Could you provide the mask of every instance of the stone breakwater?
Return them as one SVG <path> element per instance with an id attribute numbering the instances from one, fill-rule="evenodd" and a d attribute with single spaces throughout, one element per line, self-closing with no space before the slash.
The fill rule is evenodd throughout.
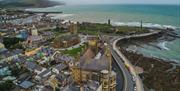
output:
<path id="1" fill-rule="evenodd" d="M 141 54 L 135 53 L 137 52 L 127 51 L 125 46 L 127 46 L 132 43 L 132 41 L 140 40 L 144 42 L 149 42 L 155 40 L 160 37 L 163 36 L 163 33 L 161 32 L 157 33 L 156 33 L 145 36 L 134 36 L 123 38 L 122 39 L 118 41 L 117 46 L 121 47 L 120 50 L 127 58 L 132 64 L 143 68 L 144 69 L 144 73 L 138 75 L 141 77 L 141 78 L 145 86 L 145 91 L 150 89 L 154 89 L 156 91 L 179 91 L 180 89 L 180 78 L 178 77 L 180 74 L 180 68 L 179 66 L 175 67 L 169 62 L 166 61 L 161 59 L 146 57 Z"/>

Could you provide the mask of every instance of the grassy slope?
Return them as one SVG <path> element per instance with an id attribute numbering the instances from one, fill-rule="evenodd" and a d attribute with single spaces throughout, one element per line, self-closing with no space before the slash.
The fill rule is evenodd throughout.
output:
<path id="1" fill-rule="evenodd" d="M 9 8 L 14 7 L 47 7 L 56 5 L 61 4 L 63 3 L 58 3 L 53 1 L 45 0 L 2 0 L 4 1 L 0 1 L 0 7 L 6 8 L 7 6 L 7 8 L 11 7 Z"/>

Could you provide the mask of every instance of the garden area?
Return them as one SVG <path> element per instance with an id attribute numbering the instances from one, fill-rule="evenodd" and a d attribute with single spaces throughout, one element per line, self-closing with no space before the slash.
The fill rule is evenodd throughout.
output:
<path id="1" fill-rule="evenodd" d="M 82 45 L 80 47 L 71 49 L 70 50 L 66 50 L 61 53 L 71 56 L 76 57 L 80 54 L 78 53 L 81 53 L 82 52 L 84 47 L 86 46 Z"/>

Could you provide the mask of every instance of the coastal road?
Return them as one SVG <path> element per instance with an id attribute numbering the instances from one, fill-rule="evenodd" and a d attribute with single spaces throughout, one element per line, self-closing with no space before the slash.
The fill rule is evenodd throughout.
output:
<path id="1" fill-rule="evenodd" d="M 120 68 L 117 70 L 121 70 L 123 74 L 124 81 L 123 84 L 124 82 L 123 87 L 123 91 L 134 91 L 134 83 L 132 79 L 132 77 L 130 73 L 126 68 L 123 62 L 117 53 L 113 50 L 111 52 L 115 62 L 118 66 Z"/>
<path id="2" fill-rule="evenodd" d="M 128 36 L 120 37 L 112 41 L 110 41 L 110 43 L 112 47 L 111 49 L 112 49 L 112 53 L 113 57 L 117 59 L 118 60 L 116 60 L 120 67 L 121 65 L 122 67 L 121 69 L 125 71 L 123 72 L 126 72 L 126 66 L 124 69 L 123 65 L 126 65 L 128 68 L 131 75 L 130 74 L 131 78 L 131 80 L 128 73 L 125 73 L 123 74 L 127 77 L 124 77 L 125 81 L 124 91 L 131 91 L 129 90 L 134 91 L 130 89 L 127 88 L 132 88 L 133 86 L 133 90 L 136 86 L 136 90 L 139 91 L 144 91 L 144 89 L 142 81 L 138 74 L 136 72 L 133 65 L 131 63 L 123 54 L 119 49 L 120 47 L 119 48 L 116 46 L 118 42 L 119 41 L 126 38 L 131 38 L 149 36 L 151 35 L 160 33 L 160 31 L 153 31 L 153 32 L 141 34 L 136 35 L 132 35 Z M 134 76 L 135 80 L 134 84 L 136 85 L 132 86 L 132 76 Z M 120 58 L 121 59 L 118 59 L 118 55 Z M 114 50 L 115 53 L 113 53 Z M 119 60 L 122 59 L 122 61 Z M 123 64 L 122 62 L 123 60 Z M 127 84 L 126 82 L 127 80 Z"/>
<path id="3" fill-rule="evenodd" d="M 126 78 L 127 80 L 127 84 L 125 84 L 124 88 L 127 89 L 123 91 L 134 91 L 134 90 L 136 86 L 136 90 L 139 91 L 144 91 L 143 85 L 142 82 L 135 70 L 134 67 L 126 57 L 120 52 L 118 48 L 115 48 L 115 50 L 113 46 L 113 52 L 114 50 L 116 54 L 117 52 L 117 56 L 121 58 L 123 61 L 123 63 L 121 63 L 121 62 L 117 60 L 118 63 L 124 65 L 126 65 L 128 68 L 129 69 L 128 72 L 126 72 L 124 79 Z M 133 82 L 133 77 L 131 76 L 134 76 L 136 80 L 134 81 Z M 123 69 L 122 70 L 126 71 L 127 68 L 126 67 Z"/>
<path id="4" fill-rule="evenodd" d="M 121 58 L 116 52 L 117 51 L 113 50 L 113 45 L 111 45 L 112 43 L 110 42 L 112 42 L 118 38 L 120 37 L 116 36 L 109 36 L 107 37 L 111 37 L 111 40 L 108 40 L 110 39 L 106 37 L 108 36 L 98 36 L 105 41 L 110 45 L 109 47 L 111 51 L 111 53 L 114 59 L 114 62 L 118 67 L 117 71 L 118 70 L 122 72 L 123 80 L 122 79 L 123 83 L 123 86 L 122 91 L 134 91 L 134 82 L 132 78 L 132 75 L 131 74 L 125 66 Z M 119 91 L 119 89 L 116 90 Z"/>
<path id="5" fill-rule="evenodd" d="M 117 47 L 118 40 L 119 41 L 123 39 L 134 38 L 148 36 L 155 34 L 157 34 L 161 32 L 159 31 L 151 31 L 153 32 L 147 33 L 134 35 L 124 36 L 115 36 L 99 35 L 99 38 L 102 40 L 107 41 L 105 42 L 109 44 L 109 47 L 111 51 L 111 53 L 115 61 L 115 62 L 118 66 L 119 70 L 121 70 L 122 71 L 124 80 L 123 85 L 123 91 L 144 91 L 144 89 L 142 81 L 138 74 L 136 72 L 133 65 L 131 63 L 124 55 L 119 49 L 121 47 Z"/>

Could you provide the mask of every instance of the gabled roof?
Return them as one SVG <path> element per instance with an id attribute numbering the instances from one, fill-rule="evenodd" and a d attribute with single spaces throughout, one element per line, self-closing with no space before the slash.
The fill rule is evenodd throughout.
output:
<path id="1" fill-rule="evenodd" d="M 55 68 L 60 71 L 68 67 L 66 66 L 68 65 L 63 64 L 58 64 Z"/>
<path id="2" fill-rule="evenodd" d="M 25 64 L 26 68 L 33 71 L 33 70 L 37 69 L 35 70 L 41 71 L 43 68 L 40 66 L 33 62 L 31 62 L 27 61 Z"/>
<path id="3" fill-rule="evenodd" d="M 33 62 L 28 62 L 28 61 L 25 63 L 25 67 L 27 67 L 27 69 L 32 70 L 34 70 L 35 69 L 37 64 L 36 64 Z"/>
<path id="4" fill-rule="evenodd" d="M 19 86 L 26 89 L 34 85 L 35 84 L 29 81 L 25 81 L 23 82 L 19 85 Z"/>
<path id="5" fill-rule="evenodd" d="M 42 78 L 46 75 L 52 71 L 49 69 L 48 69 L 44 71 L 37 75 L 40 76 Z"/>
<path id="6" fill-rule="evenodd" d="M 68 77 L 65 77 L 65 76 L 61 74 L 61 76 L 59 73 L 57 76 L 56 74 L 56 79 L 61 82 L 62 81 L 66 79 Z"/>
<path id="7" fill-rule="evenodd" d="M 101 53 L 101 56 L 97 59 L 96 60 L 94 55 L 94 58 L 85 57 L 83 56 L 80 60 L 79 68 L 80 67 L 82 68 L 80 69 L 89 70 L 95 71 L 99 71 L 103 70 L 108 69 L 109 63 L 110 63 L 108 58 L 107 57 L 104 53 L 100 51 L 99 53 Z"/>

